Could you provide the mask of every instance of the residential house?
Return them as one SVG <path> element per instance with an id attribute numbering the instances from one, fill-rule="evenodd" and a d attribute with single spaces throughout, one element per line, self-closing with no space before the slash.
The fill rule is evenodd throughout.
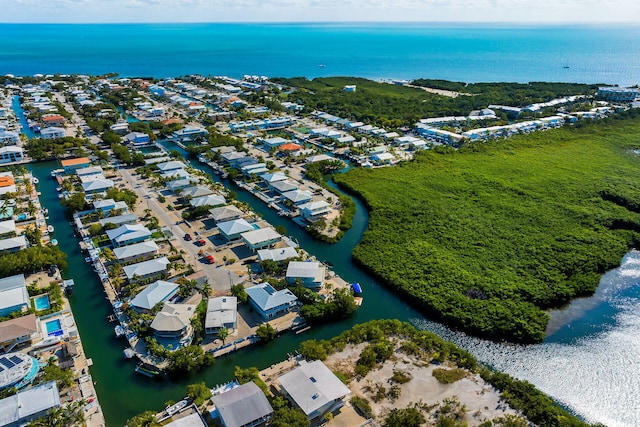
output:
<path id="1" fill-rule="evenodd" d="M 273 245 L 281 240 L 282 236 L 272 228 L 269 227 L 265 228 L 259 229 L 252 231 L 246 232 L 241 234 L 241 237 L 247 246 L 254 251 Z"/>
<path id="2" fill-rule="evenodd" d="M 42 139 L 48 139 L 63 138 L 66 136 L 66 132 L 64 128 L 54 127 L 50 127 L 41 130 L 40 134 Z"/>
<path id="3" fill-rule="evenodd" d="M 240 239 L 243 232 L 244 233 L 255 229 L 252 224 L 248 223 L 245 219 L 241 218 L 233 220 L 220 223 L 218 223 L 217 226 L 221 234 L 229 241 Z"/>
<path id="4" fill-rule="evenodd" d="M 639 88 L 625 88 L 614 86 L 607 87 L 599 87 L 596 96 L 597 98 L 609 101 L 620 102 L 632 102 L 639 96 L 640 92 Z"/>
<path id="5" fill-rule="evenodd" d="M 0 237 L 9 237 L 15 235 L 16 231 L 16 227 L 15 222 L 13 219 L 8 219 L 10 220 L 0 221 Z"/>
<path id="6" fill-rule="evenodd" d="M 82 183 L 81 186 L 83 190 L 86 194 L 90 194 L 104 192 L 111 188 L 115 186 L 115 182 L 110 179 L 102 179 L 98 178 Z"/>
<path id="7" fill-rule="evenodd" d="M 283 315 L 291 311 L 297 304 L 297 297 L 287 288 L 277 291 L 269 283 L 263 283 L 247 288 L 246 289 L 250 303 L 259 315 L 265 320 L 270 320 Z"/>
<path id="8" fill-rule="evenodd" d="M 319 289 L 323 284 L 326 272 L 325 267 L 318 262 L 313 262 L 307 261 L 303 262 L 299 261 L 291 261 L 288 265 L 286 275 L 286 279 L 288 283 L 292 284 L 299 281 L 306 287 L 314 289 Z"/>
<path id="9" fill-rule="evenodd" d="M 140 132 L 131 132 L 124 136 L 124 140 L 131 146 L 134 148 L 140 148 L 145 147 L 151 145 L 150 135 Z"/>
<path id="10" fill-rule="evenodd" d="M 305 219 L 311 222 L 315 222 L 323 217 L 331 211 L 331 205 L 327 202 L 323 200 L 318 201 L 309 202 L 299 206 L 300 213 Z"/>
<path id="11" fill-rule="evenodd" d="M 3 353 L 7 353 L 11 351 L 15 348 L 24 344 L 30 345 L 31 343 L 41 339 L 41 334 L 37 317 L 33 314 L 29 314 L 29 315 L 8 320 L 0 323 L 0 349 Z"/>
<path id="12" fill-rule="evenodd" d="M 7 193 L 12 193 L 16 192 L 15 180 L 11 172 L 0 172 L 0 195 L 3 195 Z M 5 203 L 4 199 L 2 202 Z"/>
<path id="13" fill-rule="evenodd" d="M 75 170 L 75 174 L 80 178 L 91 176 L 100 176 L 104 177 L 102 167 L 98 166 L 92 166 L 90 167 L 83 168 L 77 169 Z"/>
<path id="14" fill-rule="evenodd" d="M 54 409 L 61 406 L 59 391 L 55 381 L 51 381 L 41 384 L 0 400 L 0 426 L 7 427 L 16 427 L 26 425 L 31 421 L 45 416 Z"/>
<path id="15" fill-rule="evenodd" d="M 191 186 L 180 190 L 180 197 L 188 197 L 193 198 L 200 197 L 208 195 L 213 194 L 212 190 L 205 186 L 199 185 L 195 186 Z"/>
<path id="16" fill-rule="evenodd" d="M 288 259 L 295 258 L 299 257 L 299 255 L 294 247 L 288 246 L 283 248 L 269 249 L 262 249 L 257 251 L 258 257 L 258 261 L 263 261 L 268 260 L 276 262 L 280 262 L 284 261 Z"/>
<path id="17" fill-rule="evenodd" d="M 184 143 L 185 142 L 204 140 L 209 132 L 205 129 L 192 126 L 186 126 L 182 129 L 178 130 L 173 133 L 173 137 L 179 141 Z"/>
<path id="18" fill-rule="evenodd" d="M 262 175 L 261 174 L 260 179 L 267 184 L 270 185 L 276 182 L 283 181 L 288 179 L 287 175 L 281 172 L 274 172 L 276 173 L 271 173 Z"/>
<path id="19" fill-rule="evenodd" d="M 90 160 L 85 157 L 80 158 L 66 159 L 61 161 L 62 166 L 65 174 L 69 174 L 74 173 L 77 169 L 88 168 L 90 165 Z"/>
<path id="20" fill-rule="evenodd" d="M 299 186 L 298 182 L 288 179 L 285 180 L 274 182 L 270 184 L 270 188 L 277 193 L 282 194 L 292 191 L 297 190 Z"/>
<path id="21" fill-rule="evenodd" d="M 125 266 L 123 269 L 128 281 L 135 281 L 153 278 L 162 277 L 166 275 L 170 262 L 166 257 L 161 257 Z"/>
<path id="22" fill-rule="evenodd" d="M 24 159 L 23 154 L 23 148 L 16 146 L 4 146 L 0 148 L 0 163 L 9 163 L 22 161 Z"/>
<path id="23" fill-rule="evenodd" d="M 42 116 L 42 121 L 45 127 L 64 126 L 65 122 L 65 118 L 61 115 L 55 114 L 47 114 Z"/>
<path id="24" fill-rule="evenodd" d="M 145 260 L 157 256 L 159 249 L 157 245 L 154 241 L 147 241 L 121 247 L 115 248 L 113 252 L 118 262 L 123 263 L 129 263 L 129 262 Z"/>
<path id="25" fill-rule="evenodd" d="M 109 215 L 113 212 L 126 212 L 128 209 L 126 202 L 122 201 L 117 202 L 112 199 L 104 199 L 100 200 L 93 201 L 94 210 L 101 212 L 105 215 Z"/>
<path id="26" fill-rule="evenodd" d="M 164 427 L 207 427 L 207 424 L 202 417 L 199 412 L 195 412 L 190 414 L 172 421 L 167 424 L 164 424 Z"/>
<path id="27" fill-rule="evenodd" d="M 351 392 L 336 375 L 319 360 L 308 362 L 301 360 L 298 367 L 278 378 L 281 393 L 296 407 L 302 410 L 309 420 L 318 419 L 328 413 L 336 410 L 343 406 L 344 400 Z"/>
<path id="28" fill-rule="evenodd" d="M 21 236 L 12 237 L 0 240 L 0 253 L 7 253 L 16 252 L 28 248 L 28 241 L 24 235 L 19 235 Z"/>
<path id="29" fill-rule="evenodd" d="M 296 206 L 299 206 L 306 203 L 311 201 L 313 197 L 312 193 L 308 191 L 296 189 L 294 190 L 288 191 L 282 194 L 283 200 L 287 200 Z"/>
<path id="30" fill-rule="evenodd" d="M 173 192 L 186 188 L 193 185 L 193 184 L 198 182 L 199 180 L 189 175 L 183 178 L 173 180 L 166 183 L 166 188 Z"/>
<path id="31" fill-rule="evenodd" d="M 196 313 L 196 305 L 192 304 L 177 304 L 165 303 L 161 311 L 157 313 L 150 326 L 154 335 L 158 338 L 163 338 L 178 341 L 180 345 L 188 345 L 190 342 L 193 334 L 193 330 L 190 320 Z M 173 345 L 176 350 L 179 345 Z"/>
<path id="32" fill-rule="evenodd" d="M 258 142 L 262 144 L 264 148 L 268 151 L 272 149 L 277 148 L 282 145 L 287 143 L 291 141 L 288 140 L 280 137 L 274 137 L 270 138 L 262 139 L 264 138 L 258 138 Z"/>
<path id="33" fill-rule="evenodd" d="M 19 132 L 12 131 L 8 131 L 4 129 L 0 129 L 0 144 L 5 145 L 9 145 L 18 144 L 20 141 L 20 136 Z"/>
<path id="34" fill-rule="evenodd" d="M 208 195 L 192 198 L 189 202 L 190 205 L 195 208 L 202 207 L 208 207 L 206 206 L 213 207 L 223 205 L 227 203 L 223 196 L 210 194 Z"/>
<path id="35" fill-rule="evenodd" d="M 108 224 L 112 224 L 118 226 L 126 224 L 135 224 L 137 221 L 137 216 L 134 214 L 124 214 L 120 215 L 110 216 L 99 220 L 100 225 L 104 227 Z"/>
<path id="36" fill-rule="evenodd" d="M 151 311 L 156 304 L 169 301 L 177 294 L 179 287 L 177 284 L 163 280 L 159 280 L 152 283 L 139 293 L 130 301 L 130 305 L 139 311 L 146 312 Z"/>
<path id="37" fill-rule="evenodd" d="M 209 210 L 210 214 L 210 218 L 213 219 L 216 224 L 241 218 L 244 216 L 244 212 L 238 208 L 234 205 L 228 205 L 215 208 Z"/>
<path id="38" fill-rule="evenodd" d="M 169 162 L 159 163 L 158 162 L 157 167 L 161 174 L 165 174 L 170 172 L 173 171 L 184 169 L 186 168 L 186 166 L 183 162 L 179 161 L 167 161 Z"/>
<path id="39" fill-rule="evenodd" d="M 26 287 L 24 274 L 15 275 L 3 278 L 0 278 L 0 317 L 4 317 L 14 312 L 21 311 L 25 311 L 29 306 L 29 296 Z"/>
<path id="40" fill-rule="evenodd" d="M 205 333 L 210 334 L 216 334 L 221 329 L 235 330 L 237 326 L 237 298 L 232 296 L 222 296 L 224 297 L 209 298 L 207 308 L 205 319 Z"/>
<path id="41" fill-rule="evenodd" d="M 298 144 L 294 143 L 287 143 L 278 147 L 278 151 L 285 154 L 299 152 L 302 148 L 302 146 Z"/>
<path id="42" fill-rule="evenodd" d="M 215 410 L 211 414 L 214 419 L 219 419 L 220 424 L 224 427 L 250 427 L 263 425 L 271 419 L 274 411 L 262 390 L 253 382 L 248 382 L 223 393 L 213 396 L 211 399 L 215 406 Z"/>
<path id="43" fill-rule="evenodd" d="M 110 126 L 110 130 L 119 135 L 125 135 L 128 133 L 129 127 L 129 123 L 127 122 L 121 122 Z"/>
<path id="44" fill-rule="evenodd" d="M 106 233 L 114 247 L 119 247 L 148 240 L 151 236 L 151 232 L 143 224 L 125 224 L 115 229 L 107 230 Z"/>

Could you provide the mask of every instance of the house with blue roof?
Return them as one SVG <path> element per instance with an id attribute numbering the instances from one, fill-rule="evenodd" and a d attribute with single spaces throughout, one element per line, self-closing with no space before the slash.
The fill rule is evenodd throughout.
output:
<path id="1" fill-rule="evenodd" d="M 152 283 L 139 293 L 130 301 L 130 305 L 139 311 L 148 312 L 157 304 L 167 302 L 174 296 L 175 296 L 179 288 L 177 284 L 163 280 L 159 280 Z"/>
<path id="2" fill-rule="evenodd" d="M 119 247 L 148 240 L 151 236 L 151 232 L 143 224 L 125 224 L 115 229 L 107 230 L 106 233 L 114 247 Z"/>
<path id="3" fill-rule="evenodd" d="M 247 288 L 246 291 L 249 297 L 249 302 L 264 320 L 270 320 L 283 315 L 289 312 L 296 306 L 297 298 L 289 289 L 283 289 L 277 292 L 269 283 L 263 283 Z"/>
<path id="4" fill-rule="evenodd" d="M 254 230 L 254 227 L 243 218 L 228 221 L 217 224 L 217 226 L 221 234 L 229 241 L 236 240 L 241 238 L 241 234 L 250 231 Z"/>

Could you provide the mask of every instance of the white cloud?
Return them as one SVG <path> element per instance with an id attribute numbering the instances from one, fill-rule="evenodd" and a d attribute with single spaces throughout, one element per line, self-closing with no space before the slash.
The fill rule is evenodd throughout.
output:
<path id="1" fill-rule="evenodd" d="M 3 0 L 4 4 L 0 22 L 208 22 L 231 21 L 239 22 L 330 21 L 483 21 L 528 22 L 637 22 L 640 16 L 640 2 L 634 0 L 418 0 L 95 0 Z"/>

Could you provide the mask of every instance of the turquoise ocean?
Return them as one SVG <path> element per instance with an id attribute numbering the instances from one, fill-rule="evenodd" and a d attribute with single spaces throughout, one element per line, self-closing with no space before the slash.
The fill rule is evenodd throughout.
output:
<path id="1" fill-rule="evenodd" d="M 406 24 L 122 24 L 88 25 L 0 24 L 0 74 L 30 75 L 37 73 L 78 73 L 95 74 L 116 72 L 124 76 L 174 76 L 192 74 L 241 76 L 247 74 L 274 76 L 321 76 L 352 75 L 377 79 L 434 78 L 470 82 L 491 81 L 562 81 L 631 85 L 640 84 L 640 26 L 539 26 L 471 24 Z"/>
<path id="2" fill-rule="evenodd" d="M 83 25 L 0 25 L 0 74 L 31 75 L 37 73 L 99 73 L 116 72 L 123 76 L 173 76 L 197 73 L 208 75 L 326 76 L 345 75 L 384 79 L 436 78 L 469 82 L 488 81 L 561 81 L 631 85 L 640 84 L 640 27 L 622 26 L 518 26 L 406 24 L 365 24 Z M 29 165 L 39 177 L 43 203 L 49 208 L 61 246 L 69 255 L 70 265 L 63 277 L 75 277 L 77 289 L 71 301 L 86 353 L 95 361 L 91 370 L 108 426 L 121 426 L 127 418 L 146 409 L 161 410 L 165 401 L 180 399 L 188 382 L 206 381 L 209 387 L 230 379 L 235 365 L 267 367 L 296 349 L 302 339 L 327 339 L 354 324 L 376 318 L 398 318 L 433 331 L 471 351 L 481 362 L 530 382 L 587 421 L 617 427 L 640 426 L 640 251 L 631 251 L 617 268 L 604 275 L 595 296 L 576 300 L 566 308 L 552 312 L 547 338 L 540 345 L 522 346 L 488 342 L 458 333 L 426 319 L 353 264 L 350 255 L 367 225 L 367 213 L 358 199 L 354 226 L 335 246 L 317 242 L 252 196 L 228 183 L 238 194 L 239 200 L 248 203 L 274 225 L 282 225 L 311 253 L 334 264 L 334 270 L 347 280 L 360 282 L 365 291 L 365 303 L 349 321 L 314 327 L 303 335 L 287 334 L 269 345 L 239 352 L 218 360 L 214 367 L 176 383 L 148 381 L 133 372 L 133 364 L 122 358 L 123 344 L 113 336 L 113 325 L 105 322 L 110 310 L 96 276 L 87 265 L 60 207 L 49 172 L 58 165 L 51 162 Z"/>

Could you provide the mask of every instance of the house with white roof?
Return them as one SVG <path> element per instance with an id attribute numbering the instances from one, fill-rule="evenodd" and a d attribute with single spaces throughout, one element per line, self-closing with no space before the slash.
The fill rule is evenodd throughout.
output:
<path id="1" fill-rule="evenodd" d="M 61 138 L 65 137 L 66 133 L 64 128 L 54 127 L 49 127 L 41 130 L 40 134 L 43 139 L 50 139 Z"/>
<path id="2" fill-rule="evenodd" d="M 299 182 L 288 179 L 285 180 L 278 181 L 269 184 L 270 188 L 277 193 L 282 194 L 299 189 Z"/>
<path id="3" fill-rule="evenodd" d="M 271 173 L 262 175 L 260 176 L 261 180 L 270 185 L 276 182 L 286 180 L 288 179 L 287 175 L 281 172 L 274 172 L 276 173 Z"/>
<path id="4" fill-rule="evenodd" d="M 320 288 L 323 284 L 326 272 L 324 266 L 318 262 L 303 261 L 290 261 L 287 267 L 286 278 L 287 283 L 293 284 L 299 281 L 306 287 L 314 289 Z"/>
<path id="5" fill-rule="evenodd" d="M 318 201 L 309 202 L 299 206 L 300 213 L 305 219 L 311 222 L 316 221 L 321 218 L 327 214 L 331 211 L 331 205 L 327 202 L 323 200 Z"/>
<path id="6" fill-rule="evenodd" d="M 240 239 L 243 232 L 244 233 L 255 229 L 252 224 L 249 223 L 243 218 L 222 222 L 217 224 L 217 227 L 226 240 L 229 241 Z"/>
<path id="7" fill-rule="evenodd" d="M 167 338 L 178 341 L 183 345 L 188 345 L 192 339 L 193 329 L 190 320 L 196 313 L 196 305 L 192 304 L 177 304 L 165 303 L 162 309 L 156 315 L 150 326 L 154 335 L 158 338 Z M 175 345 L 172 348 L 177 349 Z"/>
<path id="8" fill-rule="evenodd" d="M 206 129 L 192 126 L 186 126 L 182 129 L 178 130 L 173 133 L 173 137 L 182 142 L 187 142 L 192 141 L 201 140 L 205 139 L 209 132 Z"/>
<path id="9" fill-rule="evenodd" d="M 223 205 L 227 203 L 224 197 L 219 195 L 210 194 L 208 195 L 192 198 L 189 202 L 190 205 L 195 208 L 208 206 L 213 207 Z"/>
<path id="10" fill-rule="evenodd" d="M 123 269 L 126 276 L 129 281 L 136 281 L 151 278 L 165 276 L 167 272 L 170 262 L 167 257 L 161 257 L 125 266 Z"/>
<path id="11" fill-rule="evenodd" d="M 143 260 L 151 258 L 158 254 L 159 248 L 154 241 L 147 241 L 138 243 L 116 248 L 112 251 L 119 263 L 125 263 Z"/>
<path id="12" fill-rule="evenodd" d="M 198 182 L 199 180 L 189 175 L 183 178 L 177 179 L 166 183 L 166 188 L 173 192 L 181 189 L 186 188 Z"/>
<path id="13" fill-rule="evenodd" d="M 263 145 L 266 150 L 270 150 L 278 147 L 289 142 L 291 142 L 290 141 L 281 137 L 272 137 L 270 138 L 265 138 L 267 139 L 259 138 L 258 137 L 258 142 L 263 144 Z"/>
<path id="14" fill-rule="evenodd" d="M 241 237 L 247 246 L 254 251 L 273 245 L 281 240 L 282 236 L 272 228 L 268 227 L 250 231 L 241 234 Z"/>
<path id="15" fill-rule="evenodd" d="M 0 240 L 0 253 L 7 253 L 16 252 L 28 248 L 28 241 L 24 235 L 19 235 L 21 236 L 12 237 Z"/>
<path id="16" fill-rule="evenodd" d="M 114 181 L 109 179 L 97 179 L 86 182 L 81 184 L 83 191 L 88 194 L 94 193 L 103 192 L 115 186 Z"/>
<path id="17" fill-rule="evenodd" d="M 15 221 L 16 220 L 10 219 L 4 221 L 0 221 L 0 236 L 5 237 L 16 232 L 16 228 Z"/>
<path id="18" fill-rule="evenodd" d="M 173 170 L 166 172 L 161 173 L 161 176 L 166 179 L 170 180 L 181 179 L 187 179 L 193 177 L 186 170 L 182 169 L 175 169 L 177 170 Z"/>
<path id="19" fill-rule="evenodd" d="M 53 409 L 61 406 L 59 391 L 55 381 L 50 381 L 19 392 L 12 396 L 0 400 L 0 426 L 14 427 L 26 425 L 31 421 L 44 416 L 51 412 Z"/>
<path id="20" fill-rule="evenodd" d="M 126 224 L 133 224 L 137 222 L 137 216 L 134 214 L 120 214 L 122 215 L 109 216 L 105 218 L 99 220 L 100 225 L 104 227 L 108 224 L 112 224 L 118 226 Z"/>
<path id="21" fill-rule="evenodd" d="M 232 331 L 236 329 L 237 325 L 237 298 L 232 296 L 225 296 L 221 297 L 209 298 L 207 308 L 205 319 L 205 333 L 210 334 L 216 334 L 221 329 L 228 329 Z"/>
<path id="22" fill-rule="evenodd" d="M 104 176 L 102 167 L 98 166 L 89 166 L 91 167 L 86 167 L 78 169 L 75 170 L 75 174 L 79 177 L 81 178 L 87 176 L 97 175 L 101 175 Z"/>
<path id="23" fill-rule="evenodd" d="M 287 288 L 277 291 L 269 283 L 263 283 L 247 288 L 246 289 L 250 303 L 262 318 L 267 321 L 283 315 L 291 311 L 297 304 L 297 297 Z"/>
<path id="24" fill-rule="evenodd" d="M 295 258 L 299 257 L 299 255 L 294 247 L 288 246 L 287 247 L 274 249 L 262 249 L 257 251 L 258 257 L 258 261 L 263 261 L 268 260 L 276 262 L 284 261 L 288 259 Z"/>
<path id="25" fill-rule="evenodd" d="M 24 273 L 0 279 L 0 317 L 4 317 L 14 312 L 27 310 L 29 304 L 29 296 L 26 287 Z"/>
<path id="26" fill-rule="evenodd" d="M 122 201 L 117 202 L 112 199 L 104 199 L 102 200 L 97 200 L 93 202 L 94 209 L 97 211 L 100 211 L 106 215 L 113 211 L 119 211 L 126 212 L 128 209 L 126 202 Z"/>
<path id="27" fill-rule="evenodd" d="M 23 148 L 16 146 L 4 146 L 0 148 L 0 163 L 9 163 L 21 161 L 24 159 L 23 152 Z"/>
<path id="28" fill-rule="evenodd" d="M 213 194 L 212 190 L 205 186 L 199 185 L 195 186 L 191 186 L 180 190 L 180 197 L 189 197 L 193 198 L 200 197 L 208 195 Z"/>
<path id="29" fill-rule="evenodd" d="M 20 137 L 18 132 L 3 130 L 5 129 L 0 129 L 0 144 L 6 145 L 17 144 L 20 142 Z"/>
<path id="30" fill-rule="evenodd" d="M 151 236 L 151 232 L 143 224 L 132 224 L 134 225 L 125 224 L 115 229 L 107 230 L 106 233 L 114 247 L 119 247 L 148 240 Z"/>
<path id="31" fill-rule="evenodd" d="M 234 205 L 228 205 L 215 208 L 209 210 L 210 214 L 210 218 L 213 219 L 216 224 L 241 218 L 244 216 L 244 212 L 238 208 Z"/>
<path id="32" fill-rule="evenodd" d="M 139 310 L 145 312 L 151 311 L 151 310 L 156 304 L 169 301 L 174 296 L 175 296 L 179 288 L 177 284 L 163 280 L 159 280 L 152 283 L 139 293 L 130 301 L 130 305 Z"/>
<path id="33" fill-rule="evenodd" d="M 282 194 L 283 199 L 288 201 L 292 203 L 296 206 L 306 203 L 312 200 L 313 195 L 310 191 L 296 189 L 294 190 L 288 191 Z"/>
<path id="34" fill-rule="evenodd" d="M 180 161 L 169 161 L 167 162 L 159 163 L 156 165 L 161 174 L 164 174 L 169 172 L 186 168 L 186 165 Z"/>
<path id="35" fill-rule="evenodd" d="M 333 372 L 320 360 L 309 362 L 301 360 L 298 367 L 278 378 L 281 393 L 296 407 L 302 410 L 309 420 L 317 419 L 329 412 L 333 412 L 343 406 L 345 397 L 349 396 L 351 392 Z"/>
<path id="36" fill-rule="evenodd" d="M 210 415 L 224 427 L 249 427 L 263 425 L 271 419 L 274 411 L 262 390 L 253 382 L 248 382 L 223 393 L 213 396 L 211 399 L 216 409 Z"/>
<path id="37" fill-rule="evenodd" d="M 199 412 L 194 412 L 189 415 L 182 417 L 172 421 L 167 424 L 164 424 L 164 427 L 207 427 L 207 424 L 202 417 Z"/>

